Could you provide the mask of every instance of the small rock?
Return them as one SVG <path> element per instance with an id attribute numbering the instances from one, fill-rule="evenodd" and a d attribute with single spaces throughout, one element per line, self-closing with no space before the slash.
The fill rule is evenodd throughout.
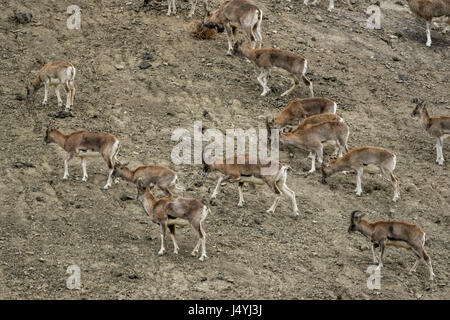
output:
<path id="1" fill-rule="evenodd" d="M 15 16 L 17 22 L 21 24 L 27 24 L 27 23 L 31 22 L 32 17 L 32 13 L 28 12 L 24 12 L 26 13 L 17 13 Z"/>
<path id="2" fill-rule="evenodd" d="M 25 100 L 24 96 L 21 94 L 16 94 L 15 99 L 19 101 L 21 101 Z"/>
<path id="3" fill-rule="evenodd" d="M 122 70 L 126 67 L 122 64 L 116 64 L 115 67 L 117 70 Z"/>
<path id="4" fill-rule="evenodd" d="M 120 277 L 124 274 L 121 272 L 117 271 L 113 271 L 112 274 L 114 277 Z"/>
<path id="5" fill-rule="evenodd" d="M 141 279 L 139 278 L 141 277 L 136 274 L 132 274 L 128 276 L 128 278 L 133 280 L 136 279 Z"/>
<path id="6" fill-rule="evenodd" d="M 43 263 L 44 261 L 45 263 L 45 259 L 43 258 L 39 258 L 38 261 Z"/>
<path id="7" fill-rule="evenodd" d="M 32 164 L 27 162 L 19 161 L 18 161 L 13 164 L 13 167 L 18 168 L 26 168 L 24 167 L 30 168 L 34 168 L 36 167 Z"/>
<path id="8" fill-rule="evenodd" d="M 144 52 L 142 56 L 142 58 L 143 60 L 152 61 L 154 60 L 154 55 L 153 57 L 152 53 L 148 52 Z"/>
<path id="9" fill-rule="evenodd" d="M 323 76 L 323 79 L 329 81 L 333 81 L 333 82 L 337 80 L 337 77 L 333 76 Z"/>
<path id="10" fill-rule="evenodd" d="M 123 194 L 123 195 L 120 196 L 120 200 L 123 201 L 134 200 L 134 198 L 128 195 Z"/>
<path id="11" fill-rule="evenodd" d="M 45 202 L 45 199 L 41 196 L 37 196 L 36 199 L 36 201 L 41 202 Z"/>
<path id="12" fill-rule="evenodd" d="M 63 119 L 69 117 L 74 117 L 72 113 L 69 111 L 62 110 L 55 114 L 49 114 L 50 117 Z"/>
<path id="13" fill-rule="evenodd" d="M 232 107 L 236 108 L 240 108 L 242 104 L 239 100 L 235 99 L 233 99 L 232 103 Z"/>
<path id="14" fill-rule="evenodd" d="M 141 70 L 147 69 L 147 68 L 151 67 L 151 64 L 147 61 L 145 60 L 141 62 L 138 66 Z"/>
<path id="15" fill-rule="evenodd" d="M 203 186 L 203 181 L 199 180 L 195 182 L 194 185 L 195 187 L 199 187 Z"/>
<path id="16" fill-rule="evenodd" d="M 412 183 L 411 183 L 407 185 L 405 189 L 408 192 L 414 192 L 418 191 L 418 189 L 416 185 Z"/>
<path id="17" fill-rule="evenodd" d="M 317 21 L 322 22 L 323 22 L 323 18 L 319 15 L 316 15 L 315 18 Z"/>

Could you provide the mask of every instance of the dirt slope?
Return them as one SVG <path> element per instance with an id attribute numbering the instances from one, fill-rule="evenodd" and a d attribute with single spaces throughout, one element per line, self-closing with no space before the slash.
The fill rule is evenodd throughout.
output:
<path id="1" fill-rule="evenodd" d="M 170 241 L 166 256 L 159 257 L 159 228 L 151 222 L 138 202 L 119 200 L 124 195 L 135 195 L 133 185 L 122 182 L 105 192 L 101 189 L 106 180 L 106 165 L 99 159 L 88 161 L 89 181 L 83 184 L 80 161 L 71 161 L 69 182 L 62 182 L 64 151 L 55 145 L 44 146 L 42 142 L 46 127 L 50 122 L 65 132 L 83 129 L 107 131 L 117 135 L 121 142 L 119 158 L 134 167 L 141 164 L 159 164 L 169 166 L 178 172 L 182 183 L 190 189 L 185 195 L 207 200 L 218 176 L 202 177 L 200 166 L 173 165 L 170 159 L 172 130 L 181 127 L 192 131 L 194 120 L 202 120 L 204 125 L 221 129 L 264 127 L 264 116 L 274 116 L 291 98 L 308 96 L 308 89 L 302 86 L 287 97 L 278 97 L 291 83 L 286 73 L 276 70 L 268 82 L 273 92 L 262 98 L 255 67 L 242 59 L 225 56 L 227 39 L 223 33 L 211 41 L 192 40 L 187 33 L 188 2 L 179 1 L 179 17 L 166 17 L 166 1 L 155 1 L 145 10 L 138 1 L 77 1 L 82 10 L 82 31 L 66 29 L 66 9 L 73 1 L 41 0 L 36 2 L 1 0 L 0 25 L 0 93 L 2 98 L 0 112 L 0 298 L 41 299 L 190 299 L 449 299 L 449 225 L 450 201 L 449 164 L 436 166 L 434 142 L 411 116 L 413 97 L 424 99 L 433 115 L 450 115 L 450 38 L 436 30 L 432 30 L 433 46 L 426 49 L 424 24 L 411 15 L 404 0 L 392 4 L 382 3 L 382 30 L 370 31 L 364 29 L 369 1 L 358 1 L 353 12 L 338 0 L 336 11 L 327 12 L 327 0 L 314 7 L 305 7 L 301 1 L 259 0 L 264 13 L 263 30 L 264 45 L 297 51 L 309 58 L 308 74 L 313 82 L 316 96 L 332 97 L 338 104 L 338 112 L 350 126 L 349 146 L 371 145 L 382 146 L 397 154 L 397 175 L 400 181 L 401 200 L 393 204 L 391 185 L 377 174 L 364 173 L 362 198 L 354 197 L 355 174 L 335 175 L 323 186 L 318 173 L 303 177 L 310 165 L 304 152 L 298 151 L 292 159 L 283 151 L 280 159 L 292 167 L 287 183 L 296 193 L 301 214 L 299 220 L 294 218 L 287 200 L 283 199 L 275 215 L 264 214 L 274 198 L 266 186 L 245 192 L 246 207 L 237 209 L 238 194 L 236 185 L 224 186 L 206 222 L 208 260 L 202 263 L 189 255 L 196 241 L 193 231 L 187 227 L 178 233 L 180 255 L 174 256 Z M 436 278 L 431 288 L 427 282 L 428 272 L 422 263 L 412 277 L 405 272 L 415 260 L 411 253 L 388 247 L 380 290 L 368 290 L 366 270 L 371 263 L 369 244 L 361 234 L 347 234 L 350 210 L 364 209 L 372 220 L 383 218 L 403 220 L 419 224 L 430 238 L 426 248 L 433 261 Z M 41 107 L 43 92 L 39 91 L 30 103 L 21 100 L 26 84 L 46 62 L 59 59 L 69 60 L 77 67 L 76 92 L 72 118 L 54 118 L 59 109 L 52 89 L 48 107 Z M 81 267 L 82 290 L 66 290 L 67 267 L 73 263 Z M 24 25 L 14 22 L 14 12 L 32 11 L 32 22 Z M 137 68 L 144 55 L 150 58 L 151 67 L 144 70 Z M 448 141 L 443 155 L 450 160 Z M 211 7 L 218 7 L 219 1 L 213 0 Z"/>

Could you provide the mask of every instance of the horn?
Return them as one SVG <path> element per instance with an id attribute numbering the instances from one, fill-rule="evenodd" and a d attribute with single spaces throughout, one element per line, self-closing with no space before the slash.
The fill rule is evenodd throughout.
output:
<path id="1" fill-rule="evenodd" d="M 145 185 L 144 187 L 144 183 L 142 179 L 143 178 L 138 178 L 136 183 L 138 188 L 140 189 L 144 189 Z"/>

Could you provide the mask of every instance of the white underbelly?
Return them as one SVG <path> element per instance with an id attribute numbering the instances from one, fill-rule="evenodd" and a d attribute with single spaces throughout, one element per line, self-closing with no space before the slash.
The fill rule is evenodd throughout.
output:
<path id="1" fill-rule="evenodd" d="M 101 156 L 99 152 L 93 151 L 85 151 L 79 150 L 77 154 L 75 155 L 78 157 L 97 157 Z"/>
<path id="2" fill-rule="evenodd" d="M 49 84 L 49 85 L 54 86 L 60 85 L 61 83 L 59 79 L 50 79 Z"/>
<path id="3" fill-rule="evenodd" d="M 243 177 L 241 176 L 239 180 L 241 182 L 255 184 L 264 184 L 264 181 L 262 179 L 251 176 L 249 177 Z"/>
<path id="4" fill-rule="evenodd" d="M 393 246 L 403 248 L 409 250 L 411 250 L 411 248 L 406 242 L 402 241 L 394 240 L 389 240 L 389 238 L 386 242 L 386 245 L 389 246 Z"/>

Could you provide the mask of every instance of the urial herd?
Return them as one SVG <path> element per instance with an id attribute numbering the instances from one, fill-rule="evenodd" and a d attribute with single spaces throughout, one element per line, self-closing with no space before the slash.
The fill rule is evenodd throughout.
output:
<path id="1" fill-rule="evenodd" d="M 309 152 L 312 163 L 309 174 L 316 172 L 316 159 L 321 165 L 322 180 L 325 184 L 334 173 L 352 170 L 356 172 L 356 195 L 361 196 L 364 166 L 375 165 L 392 185 L 394 192 L 392 201 L 397 202 L 400 197 L 398 178 L 394 174 L 396 163 L 396 155 L 382 147 L 372 146 L 360 146 L 349 149 L 347 143 L 350 133 L 347 123 L 337 113 L 337 103 L 327 98 L 314 97 L 312 81 L 306 77 L 308 59 L 296 53 L 272 48 L 262 48 L 262 29 L 263 13 L 257 4 L 248 0 L 238 0 L 224 1 L 217 11 L 208 11 L 208 1 L 205 0 L 202 26 L 226 32 L 228 43 L 227 55 L 243 56 L 259 68 L 261 72 L 257 79 L 263 88 L 262 96 L 266 96 L 271 91 L 267 84 L 271 69 L 275 67 L 286 70 L 292 76 L 293 86 L 281 95 L 285 96 L 293 92 L 301 81 L 309 88 L 310 98 L 294 99 L 279 113 L 272 120 L 266 119 L 267 130 L 279 129 L 281 146 L 301 149 Z M 86 158 L 96 154 L 102 156 L 108 167 L 108 177 L 104 190 L 111 188 L 112 180 L 121 178 L 137 186 L 137 198 L 153 221 L 161 226 L 161 248 L 158 255 L 165 254 L 165 235 L 168 227 L 176 255 L 179 249 L 175 235 L 176 226 L 190 224 L 200 237 L 191 255 L 197 255 L 201 246 L 200 261 L 206 258 L 206 234 L 203 229 L 203 224 L 210 210 L 207 205 L 196 199 L 173 197 L 173 189 L 184 191 L 176 172 L 162 166 L 142 166 L 132 170 L 118 161 L 119 139 L 114 135 L 104 132 L 80 131 L 65 134 L 54 128 L 47 128 L 44 143 L 56 143 L 68 153 L 64 163 L 63 181 L 69 178 L 68 162 L 74 157 L 80 157 L 83 171 L 83 181 L 87 181 Z M 283 194 L 289 197 L 294 215 L 299 215 L 295 194 L 286 184 L 289 166 L 276 161 L 264 163 L 249 164 L 249 154 L 227 159 L 217 156 L 208 162 L 203 159 L 203 173 L 214 172 L 221 173 L 210 199 L 216 198 L 223 183 L 227 181 L 237 183 L 239 194 L 238 207 L 244 207 L 243 184 L 267 184 L 276 197 L 268 212 L 273 214 Z M 364 214 L 359 211 L 352 211 L 348 232 L 358 231 L 365 235 L 372 243 L 373 260 L 382 266 L 385 246 L 391 245 L 409 248 L 418 258 L 411 271 L 415 270 L 418 262 L 423 258 L 429 269 L 429 279 L 433 280 L 434 275 L 430 259 L 423 248 L 426 240 L 425 234 L 418 226 L 404 222 L 382 220 L 371 223 L 363 218 Z M 74 104 L 76 68 L 69 62 L 59 61 L 46 64 L 27 88 L 28 97 L 44 86 L 45 90 L 43 104 L 47 104 L 49 86 L 55 86 L 58 105 L 63 106 L 59 91 L 62 86 L 67 95 L 65 109 L 69 110 Z M 437 164 L 444 165 L 443 142 L 450 133 L 450 116 L 430 117 L 424 103 L 419 101 L 411 116 L 420 118 L 421 125 L 429 135 L 436 138 Z M 426 20 L 427 28 L 427 46 L 431 45 L 430 24 L 433 17 L 450 15 L 450 0 L 409 0 L 409 6 L 414 13 Z M 338 158 L 330 162 L 330 157 L 324 154 L 324 143 L 332 143 L 335 147 L 334 155 Z M 233 40 L 239 27 L 245 32 L 248 42 Z M 176 0 L 168 0 L 168 15 L 176 13 Z M 151 191 L 156 186 L 167 196 L 158 200 Z M 197 0 L 191 0 L 192 6 L 189 17 L 195 14 Z M 378 246 L 381 254 L 377 260 L 374 250 Z M 333 9 L 334 1 L 330 0 L 329 10 Z M 297 126 L 291 131 L 287 130 L 289 126 Z M 276 169 L 266 173 L 272 165 Z M 353 9 L 349 1 L 349 8 Z"/>

